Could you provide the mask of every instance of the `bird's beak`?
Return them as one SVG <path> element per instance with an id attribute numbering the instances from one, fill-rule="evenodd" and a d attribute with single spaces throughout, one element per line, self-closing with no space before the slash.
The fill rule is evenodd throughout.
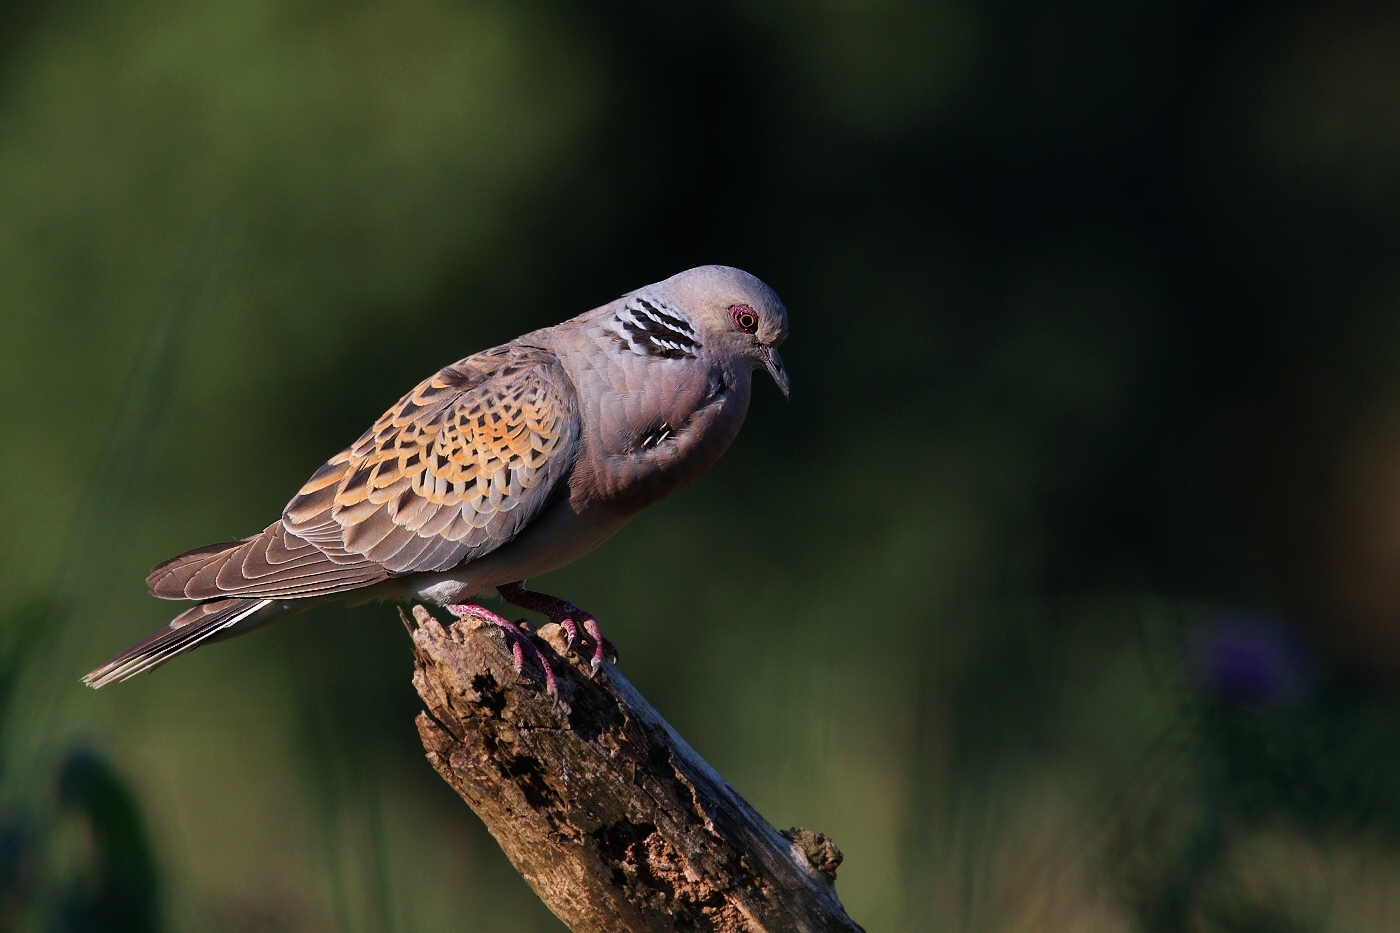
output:
<path id="1" fill-rule="evenodd" d="M 790 397 L 791 384 L 780 357 L 776 350 L 771 347 L 762 347 L 760 355 L 767 370 L 786 399 Z"/>

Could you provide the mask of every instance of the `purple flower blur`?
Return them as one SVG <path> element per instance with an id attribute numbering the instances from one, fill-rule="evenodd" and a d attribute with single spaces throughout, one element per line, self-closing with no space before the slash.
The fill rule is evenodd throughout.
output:
<path id="1" fill-rule="evenodd" d="M 1302 699 L 1312 678 L 1306 651 L 1296 635 L 1277 617 L 1260 612 L 1238 610 L 1202 616 L 1189 630 L 1185 642 L 1187 671 L 1191 679 L 1203 693 L 1226 702 L 1269 707 L 1287 706 Z"/>

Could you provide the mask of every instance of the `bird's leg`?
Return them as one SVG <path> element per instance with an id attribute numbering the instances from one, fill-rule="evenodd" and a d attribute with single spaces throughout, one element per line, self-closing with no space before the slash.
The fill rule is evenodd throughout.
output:
<path id="1" fill-rule="evenodd" d="M 591 671 L 596 674 L 605 657 L 611 657 L 615 664 L 617 656 L 616 648 L 601 633 L 596 617 L 568 601 L 546 594 L 525 589 L 522 581 L 497 586 L 497 591 L 506 602 L 529 611 L 541 613 L 563 628 L 567 636 L 568 646 L 572 648 L 580 623 L 595 645 L 590 663 Z"/>
<path id="2" fill-rule="evenodd" d="M 539 666 L 545 677 L 547 693 L 557 698 L 557 689 L 555 675 L 544 653 L 531 641 L 526 633 L 516 624 L 478 605 L 473 604 L 445 605 L 446 610 L 460 619 L 473 617 L 496 626 L 502 631 L 512 650 L 515 672 L 522 675 L 525 660 L 527 656 Z"/>

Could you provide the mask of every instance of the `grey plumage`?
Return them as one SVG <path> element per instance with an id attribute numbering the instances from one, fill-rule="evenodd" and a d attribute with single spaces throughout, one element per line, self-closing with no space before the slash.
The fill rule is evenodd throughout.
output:
<path id="1" fill-rule="evenodd" d="M 279 520 L 249 539 L 198 548 L 156 566 L 146 581 L 156 597 L 200 601 L 196 606 L 84 678 L 94 688 L 135 675 L 203 642 L 240 633 L 326 597 L 410 598 L 454 606 L 490 588 L 516 583 L 576 560 L 618 530 L 632 515 L 698 477 L 729 447 L 746 415 L 753 370 L 766 367 L 786 395 L 788 379 L 774 348 L 787 336 L 787 312 L 771 288 L 740 269 L 710 265 L 692 269 L 575 318 L 456 362 L 414 388 L 355 442 L 318 470 L 289 503 Z M 555 600 L 565 618 L 586 617 L 570 604 Z"/>

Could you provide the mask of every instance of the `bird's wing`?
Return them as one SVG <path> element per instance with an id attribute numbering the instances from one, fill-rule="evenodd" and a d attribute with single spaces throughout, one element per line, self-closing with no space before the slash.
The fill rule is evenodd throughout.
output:
<path id="1" fill-rule="evenodd" d="M 545 349 L 516 343 L 474 356 L 444 369 L 412 390 L 355 443 L 316 472 L 284 510 L 282 522 L 289 532 L 333 555 L 362 556 L 394 574 L 446 570 L 487 553 L 512 539 L 541 510 L 557 483 L 572 468 L 579 443 L 580 421 L 573 387 L 556 357 Z"/>
<path id="2" fill-rule="evenodd" d="M 319 469 L 285 508 L 282 519 L 249 540 L 197 549 L 156 567 L 147 581 L 154 595 L 180 599 L 325 595 L 371 585 L 394 575 L 447 570 L 489 552 L 512 539 L 538 513 L 573 465 L 579 443 L 580 421 L 573 387 L 555 356 L 543 348 L 514 344 L 481 353 L 449 366 L 415 388 L 386 413 L 358 441 Z"/>

